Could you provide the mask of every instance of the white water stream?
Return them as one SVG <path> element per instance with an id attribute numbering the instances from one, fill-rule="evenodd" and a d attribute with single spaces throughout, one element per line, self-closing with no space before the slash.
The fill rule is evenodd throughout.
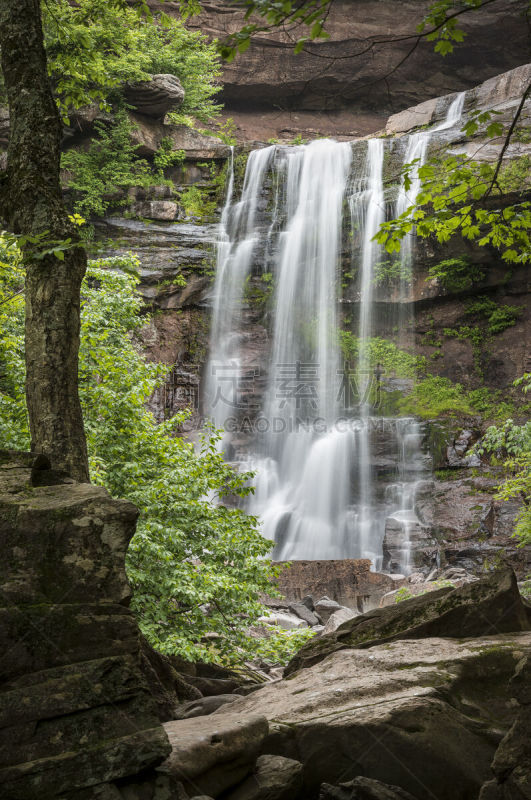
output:
<path id="1" fill-rule="evenodd" d="M 415 420 L 377 417 L 374 407 L 374 366 L 369 355 L 370 338 L 379 334 L 374 313 L 374 266 L 383 256 L 373 237 L 386 217 L 383 175 L 385 144 L 381 138 L 355 144 L 321 140 L 297 147 L 275 146 L 254 151 L 249 157 L 241 199 L 235 202 L 232 168 L 221 224 L 213 302 L 211 345 L 206 377 L 205 405 L 216 426 L 221 427 L 239 411 L 223 394 L 222 383 L 232 370 L 234 396 L 242 379 L 242 316 L 246 301 L 246 286 L 253 275 L 271 272 L 274 285 L 268 363 L 255 366 L 262 373 L 261 412 L 256 414 L 245 454 L 239 455 L 243 468 L 256 471 L 255 490 L 247 509 L 261 518 L 263 534 L 276 542 L 274 557 L 279 560 L 301 559 L 370 558 L 375 569 L 381 569 L 386 519 L 402 527 L 399 568 L 409 571 L 410 531 L 417 522 L 414 513 L 415 485 L 425 469 L 420 446 L 420 429 Z M 341 262 L 349 236 L 358 243 L 352 252 L 358 271 L 358 361 L 352 373 L 343 362 L 338 339 Z M 450 106 L 445 121 L 434 129 L 409 136 L 403 161 L 418 159 L 409 193 L 401 186 L 394 213 L 401 213 L 413 202 L 420 187 L 418 167 L 425 162 L 430 136 L 457 123 L 465 96 L 459 95 Z M 411 261 L 411 240 L 405 242 L 401 255 L 403 262 Z M 365 157 L 353 164 L 353 152 L 359 153 L 365 147 Z M 226 451 L 232 435 L 224 438 Z M 356 403 L 351 397 L 353 384 Z"/>

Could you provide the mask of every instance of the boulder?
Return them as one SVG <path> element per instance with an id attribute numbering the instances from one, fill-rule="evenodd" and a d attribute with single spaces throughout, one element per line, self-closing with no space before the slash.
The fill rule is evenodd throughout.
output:
<path id="1" fill-rule="evenodd" d="M 213 716 L 167 722 L 164 727 L 173 751 L 159 769 L 164 772 L 183 782 L 188 792 L 192 786 L 194 791 L 199 791 L 217 796 L 227 789 L 241 782 L 252 770 L 260 748 L 269 730 L 267 719 L 262 715 L 254 715 L 243 717 L 237 713 L 231 715 L 230 710 L 234 705 L 239 705 L 240 701 L 226 708 L 222 708 Z"/>
<path id="2" fill-rule="evenodd" d="M 286 667 L 286 676 L 320 661 L 334 651 L 349 647 L 370 647 L 376 644 L 402 639 L 416 639 L 434 636 L 460 638 L 488 635 L 493 632 L 503 633 L 531 630 L 529 614 L 519 593 L 515 575 L 510 569 L 504 569 L 493 573 L 485 578 L 456 589 L 445 588 L 409 599 L 399 604 L 377 609 L 343 623 L 334 633 L 314 639 L 303 646 Z"/>
<path id="3" fill-rule="evenodd" d="M 321 619 L 322 623 L 326 624 L 331 616 L 337 611 L 341 610 L 342 606 L 337 602 L 325 596 L 320 599 L 315 605 L 315 611 Z"/>
<path id="4" fill-rule="evenodd" d="M 145 679 L 149 687 L 151 694 L 157 705 L 159 719 L 163 722 L 174 718 L 177 707 L 184 701 L 194 701 L 201 697 L 200 691 L 186 680 L 175 668 L 169 658 L 154 650 L 142 635 L 140 639 L 141 655 L 140 666 Z"/>
<path id="5" fill-rule="evenodd" d="M 484 782 L 493 778 L 490 766 L 500 740 L 512 726 L 518 709 L 510 699 L 508 683 L 522 657 L 531 654 L 531 633 L 520 632 L 479 637 L 467 640 L 436 638 L 389 642 L 366 649 L 346 649 L 332 653 L 325 660 L 282 681 L 271 684 L 203 719 L 220 730 L 228 719 L 238 719 L 241 724 L 261 714 L 269 720 L 270 733 L 261 746 L 263 752 L 300 760 L 303 765 L 305 797 L 316 797 L 323 782 L 333 785 L 362 776 L 401 788 L 418 800 L 470 800 L 477 797 Z M 200 724 L 204 720 L 185 721 Z"/>
<path id="6" fill-rule="evenodd" d="M 136 113 L 131 113 L 130 116 L 134 126 L 131 136 L 132 143 L 137 146 L 139 155 L 148 156 L 154 155 L 160 146 L 162 139 L 171 139 L 173 150 L 184 150 L 188 159 L 224 159 L 230 155 L 230 147 L 224 144 L 219 138 L 203 134 L 185 125 L 166 125 Z"/>
<path id="7" fill-rule="evenodd" d="M 259 618 L 257 623 L 268 625 L 275 625 L 287 630 L 304 628 L 308 627 L 308 622 L 295 614 L 293 614 L 286 612 L 279 611 Z"/>
<path id="8" fill-rule="evenodd" d="M 280 592 L 290 602 L 302 602 L 309 605 L 310 610 L 316 611 L 313 598 L 325 597 L 333 600 L 340 606 L 355 608 L 361 611 L 378 605 L 381 595 L 397 587 L 395 581 L 387 575 L 371 571 L 371 561 L 367 559 L 332 559 L 330 560 L 310 560 L 294 561 L 281 572 L 277 580 Z"/>
<path id="9" fill-rule="evenodd" d="M 238 695 L 234 694 L 221 694 L 223 695 L 212 696 L 199 698 L 183 704 L 176 708 L 172 718 L 177 720 L 182 719 L 187 719 L 200 716 L 205 716 L 213 713 L 225 704 L 233 702 L 237 699 Z"/>
<path id="10" fill-rule="evenodd" d="M 326 634 L 334 632 L 340 625 L 349 620 L 359 616 L 359 613 L 347 608 L 343 607 L 332 613 L 323 629 L 322 633 Z"/>
<path id="11" fill-rule="evenodd" d="M 124 94 L 128 103 L 140 113 L 147 116 L 162 120 L 168 112 L 177 108 L 182 104 L 185 94 L 183 87 L 177 77 L 171 74 L 154 74 L 150 81 L 145 81 L 134 84 L 129 84 L 124 87 Z"/>
<path id="12" fill-rule="evenodd" d="M 151 201 L 144 201 L 135 203 L 133 207 L 133 213 L 137 216 L 145 218 L 166 221 L 173 221 L 179 218 L 179 206 L 174 202 L 167 200 L 153 200 Z"/>
<path id="13" fill-rule="evenodd" d="M 479 800 L 512 800 L 512 798 L 531 798 L 531 658 L 525 655 L 518 664 L 509 685 L 509 693 L 518 705 L 518 712 L 514 723 L 501 742 L 495 754 L 491 768 L 496 778 L 485 783 L 481 791 Z"/>
<path id="14" fill-rule="evenodd" d="M 337 786 L 331 786 L 328 784 L 323 784 L 320 791 L 319 800 L 417 800 L 412 795 L 399 787 L 385 784 L 380 781 L 360 776 L 351 781 L 342 783 Z"/>
<path id="15" fill-rule="evenodd" d="M 289 610 L 312 627 L 320 624 L 320 618 L 315 614 L 313 610 L 310 610 L 306 604 L 302 602 L 297 603 L 291 603 L 289 606 Z"/>
<path id="16" fill-rule="evenodd" d="M 297 800 L 302 790 L 302 765 L 299 761 L 281 756 L 263 755 L 258 758 L 252 775 L 248 776 L 245 781 L 228 794 L 224 800 Z"/>

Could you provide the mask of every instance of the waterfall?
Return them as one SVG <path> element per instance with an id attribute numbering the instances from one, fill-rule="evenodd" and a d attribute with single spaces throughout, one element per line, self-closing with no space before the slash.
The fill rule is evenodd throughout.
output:
<path id="1" fill-rule="evenodd" d="M 261 520 L 262 532 L 275 543 L 275 560 L 303 559 L 370 558 L 375 569 L 382 568 L 385 537 L 402 530 L 393 566 L 407 572 L 413 567 L 410 557 L 412 531 L 419 524 L 414 511 L 416 486 L 426 472 L 426 460 L 421 451 L 421 431 L 417 421 L 374 416 L 374 364 L 371 358 L 372 337 L 380 335 L 380 321 L 375 316 L 375 265 L 385 256 L 373 238 L 387 215 L 383 179 L 385 140 L 376 138 L 350 144 L 320 139 L 304 146 L 273 146 L 250 153 L 240 199 L 235 199 L 233 160 L 231 155 L 226 201 L 220 225 L 209 359 L 206 377 L 205 408 L 217 427 L 223 427 L 228 417 L 237 424 L 223 437 L 225 455 L 255 473 L 253 493 L 246 508 Z M 349 235 L 352 239 L 352 259 L 358 273 L 358 296 L 354 302 L 360 313 L 357 323 L 358 360 L 354 371 L 342 359 L 339 344 L 339 291 L 341 270 Z M 417 160 L 409 193 L 401 185 L 394 210 L 397 215 L 412 205 L 420 186 L 418 168 L 425 161 L 431 135 L 455 125 L 461 115 L 464 95 L 455 97 L 443 122 L 434 128 L 408 137 L 404 161 Z M 249 348 L 245 328 L 252 316 L 245 287 L 264 273 L 272 276 L 273 294 L 268 314 L 269 336 L 264 327 L 255 328 L 253 347 Z M 247 409 L 238 402 L 240 383 L 258 375 L 260 408 Z M 400 252 L 401 264 L 409 264 L 412 255 L 409 239 Z M 222 383 L 231 376 L 234 402 L 223 396 Z M 250 363 L 259 351 L 267 363 Z M 403 284 L 400 301 L 407 300 Z M 354 161 L 353 152 L 364 156 Z"/>
<path id="2" fill-rule="evenodd" d="M 462 114 L 466 92 L 462 92 L 457 94 L 449 106 L 444 120 L 439 125 L 427 130 L 408 135 L 404 159 L 404 165 L 416 161 L 410 173 L 411 186 L 407 192 L 403 180 L 401 184 L 396 205 L 396 217 L 400 216 L 413 204 L 420 190 L 421 184 L 419 169 L 425 163 L 429 144 L 434 134 L 454 127 L 459 121 Z M 402 262 L 409 267 L 411 262 L 414 234 L 406 236 L 403 241 L 401 251 Z"/>
<path id="3" fill-rule="evenodd" d="M 275 148 L 271 147 L 250 152 L 241 199 L 233 204 L 234 176 L 234 152 L 232 147 L 231 152 L 226 200 L 222 213 L 217 247 L 216 274 L 213 295 L 209 358 L 206 370 L 206 393 L 208 412 L 215 426 L 222 429 L 227 411 L 218 400 L 228 381 L 230 399 L 234 399 L 240 377 L 239 330 L 242 312 L 244 287 L 251 270 L 255 249 L 259 241 L 260 232 L 255 224 L 257 207 L 267 173 Z"/>
<path id="4" fill-rule="evenodd" d="M 381 248 L 373 239 L 385 218 L 385 205 L 383 187 L 383 172 L 384 144 L 382 139 L 372 139 L 367 141 L 367 153 L 363 175 L 355 182 L 355 190 L 349 198 L 352 222 L 357 222 L 362 233 L 362 240 L 360 264 L 360 281 L 357 382 L 361 423 L 357 432 L 358 455 L 357 464 L 359 495 L 357 522 L 359 533 L 359 552 L 373 559 L 377 556 L 378 544 L 375 548 L 374 525 L 376 521 L 373 508 L 370 442 L 370 402 L 369 398 L 373 376 L 369 353 L 370 338 L 373 334 L 373 318 L 374 265 L 380 258 Z"/>
<path id="5" fill-rule="evenodd" d="M 349 534 L 346 516 L 349 498 L 350 464 L 353 445 L 352 433 L 335 430 L 334 426 L 339 410 L 337 387 L 339 368 L 336 299 L 343 224 L 343 202 L 351 165 L 351 145 L 319 139 L 305 147 L 298 147 L 285 154 L 284 227 L 279 237 L 276 257 L 275 290 L 270 374 L 263 406 L 263 415 L 269 426 L 259 442 L 259 451 L 250 466 L 257 471 L 256 492 L 249 509 L 263 519 L 263 534 L 276 541 L 275 557 L 282 560 L 290 558 L 340 558 L 348 546 Z"/>

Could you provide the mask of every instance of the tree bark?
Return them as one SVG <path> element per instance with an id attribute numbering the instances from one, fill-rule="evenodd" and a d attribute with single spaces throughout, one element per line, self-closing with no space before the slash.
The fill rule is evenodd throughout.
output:
<path id="1" fill-rule="evenodd" d="M 7 171 L 0 185 L 0 215 L 10 231 L 27 236 L 46 235 L 46 239 L 63 241 L 69 237 L 76 241 L 76 233 L 64 206 L 59 176 L 62 127 L 48 78 L 39 0 L 0 0 L 0 35 L 1 63 L 10 111 L 10 136 L 8 148 Z M 80 317 L 80 289 L 86 266 L 86 255 L 81 246 L 64 251 L 64 262 L 52 254 L 35 260 L 30 247 L 23 248 L 26 268 L 26 393 L 33 452 L 48 454 L 55 469 L 64 469 L 77 480 L 89 481 L 87 451 L 78 388 L 78 360 Z"/>

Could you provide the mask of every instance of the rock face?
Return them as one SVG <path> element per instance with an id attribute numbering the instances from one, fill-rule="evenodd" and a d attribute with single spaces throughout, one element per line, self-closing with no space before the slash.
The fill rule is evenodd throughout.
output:
<path id="1" fill-rule="evenodd" d="M 369 647 L 377 643 L 390 642 L 399 639 L 414 639 L 426 637 L 442 637 L 459 638 L 486 635 L 492 632 L 526 631 L 531 629 L 530 613 L 520 597 L 515 576 L 512 570 L 505 569 L 480 580 L 456 589 L 446 588 L 407 600 L 397 605 L 377 609 L 345 622 L 333 633 L 307 643 L 295 656 L 286 669 L 285 674 L 290 675 L 299 669 L 308 667 L 323 660 L 329 654 L 346 647 Z"/>
<path id="2" fill-rule="evenodd" d="M 126 85 L 124 92 L 128 104 L 134 107 L 139 113 L 162 120 L 166 114 L 180 106 L 184 100 L 185 92 L 178 78 L 171 74 L 154 74 L 150 81 L 146 81 L 135 84 Z"/>
<path id="3" fill-rule="evenodd" d="M 300 35 L 307 35 L 307 29 L 290 30 L 288 34 L 274 30 L 254 36 L 249 49 L 224 68 L 222 98 L 226 105 L 226 114 L 234 118 L 244 139 L 292 138 L 298 134 L 311 138 L 318 134 L 349 137 L 366 134 L 382 128 L 388 115 L 451 91 L 460 91 L 528 60 L 528 47 L 520 16 L 526 5 L 525 0 L 515 3 L 510 12 L 494 5 L 460 18 L 468 37 L 453 53 L 443 59 L 433 51 L 433 43 L 421 41 L 412 55 L 401 64 L 411 47 L 411 40 L 403 37 L 413 33 L 430 6 L 428 0 L 409 2 L 403 0 L 335 0 L 325 26 L 331 39 L 320 42 L 308 42 L 300 55 L 293 54 L 293 41 Z M 198 18 L 193 18 L 188 23 L 219 38 L 243 25 L 243 13 L 218 0 L 211 0 Z M 157 0 L 153 0 L 152 7 L 159 7 Z"/>
<path id="4" fill-rule="evenodd" d="M 32 467 L 34 457 L 0 451 L 0 537 L 2 542 L 0 618 L 1 663 L 0 714 L 0 782 L 3 796 L 12 800 L 50 798 L 126 778 L 158 764 L 169 752 L 169 745 L 141 669 L 140 644 L 138 626 L 127 606 L 130 594 L 124 568 L 125 550 L 135 529 L 137 510 L 130 502 L 112 500 L 103 488 L 73 482 L 57 476 L 41 458 L 40 468 Z"/>
<path id="5" fill-rule="evenodd" d="M 377 605 L 381 595 L 398 587 L 396 582 L 387 575 L 371 572 L 371 562 L 366 559 L 345 559 L 343 560 L 315 561 L 295 561 L 282 572 L 278 580 L 278 586 L 282 594 L 289 600 L 299 601 L 309 594 L 316 598 L 326 597 L 335 602 L 335 611 L 340 605 L 363 611 Z"/>
<path id="6" fill-rule="evenodd" d="M 165 726 L 179 753 L 188 748 L 187 737 L 201 736 L 201 748 L 209 748 L 214 759 L 219 736 L 237 723 L 241 731 L 262 715 L 269 721 L 269 734 L 260 740 L 262 754 L 282 756 L 303 763 L 303 792 L 291 795 L 290 800 L 305 800 L 316 797 L 323 782 L 332 786 L 354 780 L 352 793 L 332 794 L 323 797 L 381 800 L 422 800 L 470 800 L 478 796 L 482 784 L 492 779 L 491 765 L 498 743 L 513 725 L 516 712 L 507 685 L 522 658 L 531 651 L 531 634 L 519 632 L 462 640 L 437 638 L 398 641 L 363 649 L 345 649 L 329 655 L 324 661 L 285 680 L 267 686 L 207 717 L 208 727 L 192 733 L 194 720 L 169 723 Z M 242 760 L 254 737 L 239 744 Z M 239 757 L 232 749 L 228 767 Z"/>
<path id="7" fill-rule="evenodd" d="M 512 798 L 527 798 L 531 796 L 531 659 L 525 655 L 518 664 L 509 685 L 509 694 L 518 707 L 518 712 L 514 723 L 498 747 L 491 768 L 496 778 L 483 785 L 479 800 L 512 800 Z"/>

